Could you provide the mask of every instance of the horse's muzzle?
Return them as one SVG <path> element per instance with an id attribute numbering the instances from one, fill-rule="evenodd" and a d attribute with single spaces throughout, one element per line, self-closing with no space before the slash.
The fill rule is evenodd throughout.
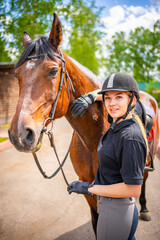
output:
<path id="1" fill-rule="evenodd" d="M 18 151 L 25 152 L 32 152 L 37 150 L 37 145 L 38 147 L 39 145 L 38 150 L 41 144 L 39 143 L 41 139 L 41 136 L 36 142 L 36 138 L 35 131 L 30 128 L 24 128 L 22 134 L 20 136 L 16 136 L 16 135 L 12 133 L 11 128 L 8 130 L 9 138 L 11 142 L 15 147 Z"/>

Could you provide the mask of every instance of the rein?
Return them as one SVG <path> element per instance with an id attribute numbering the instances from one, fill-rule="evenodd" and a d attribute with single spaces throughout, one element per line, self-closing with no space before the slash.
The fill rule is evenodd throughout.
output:
<path id="1" fill-rule="evenodd" d="M 70 94 L 68 80 L 70 81 L 71 87 L 73 91 L 75 91 L 71 80 L 66 69 L 65 68 L 65 60 L 62 53 L 60 49 L 59 48 L 60 54 L 54 53 L 54 56 L 59 58 L 62 62 L 61 74 L 59 87 L 55 102 L 53 103 L 49 117 L 47 118 L 46 119 L 43 124 L 43 128 L 41 134 L 45 133 L 46 134 L 47 134 L 50 141 L 50 144 L 54 151 L 59 165 L 59 167 L 52 175 L 48 176 L 43 170 L 40 164 L 37 156 L 35 152 L 32 153 L 33 156 L 37 166 L 40 172 L 43 176 L 44 178 L 49 179 L 53 178 L 57 173 L 61 170 L 63 177 L 67 185 L 68 187 L 69 185 L 69 184 L 64 173 L 63 168 L 62 168 L 67 158 L 70 151 L 71 145 L 71 143 L 70 142 L 69 148 L 61 164 L 54 142 L 54 139 L 52 131 L 53 127 L 53 121 L 57 104 L 61 90 L 62 90 L 63 82 L 65 85 L 64 78 L 64 74 L 66 74 L 66 79 L 68 90 L 68 96 L 70 101 Z M 28 57 L 28 59 L 33 59 L 37 58 L 44 57 L 44 54 L 39 54 L 41 55 L 33 55 Z M 52 124 L 50 131 L 49 129 L 48 131 L 46 125 L 49 120 Z"/>
<path id="2" fill-rule="evenodd" d="M 37 166 L 40 172 L 43 176 L 44 178 L 49 179 L 50 179 L 56 176 L 59 171 L 61 170 L 62 172 L 63 177 L 67 185 L 68 186 L 69 186 L 68 182 L 64 173 L 63 168 L 62 168 L 67 158 L 70 151 L 71 146 L 71 142 L 70 144 L 67 152 L 61 164 L 56 150 L 56 148 L 54 142 L 53 133 L 49 131 L 50 132 L 46 133 L 48 135 L 50 142 L 51 146 L 54 150 L 55 154 L 56 155 L 59 166 L 55 172 L 51 175 L 50 176 L 46 175 L 46 174 L 43 170 L 40 164 L 37 156 L 35 152 L 32 153 L 33 156 Z"/>

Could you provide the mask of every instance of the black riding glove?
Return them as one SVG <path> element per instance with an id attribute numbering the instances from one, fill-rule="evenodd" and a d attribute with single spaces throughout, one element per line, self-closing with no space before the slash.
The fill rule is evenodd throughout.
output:
<path id="1" fill-rule="evenodd" d="M 79 194 L 83 194 L 93 196 L 93 194 L 88 191 L 88 188 L 92 187 L 94 185 L 89 183 L 90 182 L 75 181 L 71 183 L 67 189 L 70 195 L 73 191 L 74 192 Z"/>
<path id="2" fill-rule="evenodd" d="M 83 94 L 72 103 L 70 107 L 71 111 L 71 112 L 74 117 L 83 116 L 86 111 L 89 107 L 95 100 L 96 98 L 96 94 L 94 93 L 91 93 L 87 94 Z"/>

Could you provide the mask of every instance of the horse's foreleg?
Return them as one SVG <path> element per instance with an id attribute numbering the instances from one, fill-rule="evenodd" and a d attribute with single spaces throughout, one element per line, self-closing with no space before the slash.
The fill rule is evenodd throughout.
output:
<path id="1" fill-rule="evenodd" d="M 90 207 L 92 222 L 92 224 L 95 235 L 96 236 L 97 227 L 98 217 L 98 213 L 93 209 L 95 208 Z"/>
<path id="2" fill-rule="evenodd" d="M 149 212 L 147 208 L 146 203 L 147 202 L 146 199 L 146 181 L 148 177 L 148 172 L 145 172 L 144 175 L 144 179 L 143 184 L 141 190 L 141 192 L 139 200 L 141 206 L 140 215 L 141 219 L 145 221 L 150 221 L 151 219 L 150 214 L 149 216 Z"/>
<path id="3" fill-rule="evenodd" d="M 70 153 L 71 160 L 75 171 L 78 176 L 79 176 L 79 180 L 83 181 L 87 181 L 91 183 L 94 180 L 97 167 L 98 163 L 97 165 L 96 156 L 94 159 L 95 154 L 85 145 L 84 144 L 76 133 L 75 133 L 73 137 L 72 145 Z M 93 229 L 96 235 L 97 222 L 98 218 L 97 209 L 97 200 L 96 196 L 90 197 L 92 196 L 85 195 L 85 197 L 88 203 L 90 208 L 92 221 Z"/>

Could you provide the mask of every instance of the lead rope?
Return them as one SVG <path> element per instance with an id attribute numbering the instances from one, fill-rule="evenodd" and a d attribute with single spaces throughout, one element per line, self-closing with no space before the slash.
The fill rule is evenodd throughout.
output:
<path id="1" fill-rule="evenodd" d="M 54 178 L 52 177 L 56 176 L 57 173 L 61 170 L 63 177 L 68 187 L 69 187 L 69 184 L 64 173 L 63 168 L 62 168 L 67 158 L 70 151 L 71 146 L 71 142 L 69 148 L 65 156 L 63 161 L 62 162 L 61 164 L 57 153 L 57 152 L 54 142 L 54 140 L 53 133 L 49 131 L 47 134 L 49 138 L 51 147 L 53 148 L 59 165 L 59 167 L 52 175 L 48 176 L 46 174 L 43 170 L 38 160 L 37 156 L 35 152 L 33 153 L 32 153 L 35 160 L 37 166 L 40 172 L 43 176 L 44 178 L 49 179 Z"/>
<path id="2" fill-rule="evenodd" d="M 62 168 L 67 159 L 68 156 L 70 151 L 71 146 L 71 142 L 68 149 L 68 150 L 61 164 L 58 156 L 58 159 L 59 167 L 57 169 L 52 175 L 48 176 L 46 174 L 43 170 L 40 164 L 36 154 L 34 151 L 32 154 L 33 156 L 36 164 L 40 172 L 43 176 L 44 178 L 49 179 L 50 179 L 56 176 L 59 171 L 61 170 L 63 173 L 62 172 L 63 176 L 64 176 L 64 172 Z M 58 155 L 56 149 L 53 139 L 53 133 L 49 132 L 49 135 L 52 135 L 52 137 L 48 136 L 50 141 L 51 147 L 53 146 L 55 147 L 53 147 L 57 158 Z M 68 181 L 66 181 L 66 177 L 64 177 L 65 181 L 68 186 Z"/>
<path id="3" fill-rule="evenodd" d="M 48 136 L 50 141 L 51 146 L 54 150 L 57 160 L 59 164 L 60 169 L 62 173 L 64 179 L 68 187 L 69 187 L 69 184 L 64 173 L 63 169 L 58 156 L 56 148 L 54 142 L 53 133 L 52 132 L 48 132 Z"/>

